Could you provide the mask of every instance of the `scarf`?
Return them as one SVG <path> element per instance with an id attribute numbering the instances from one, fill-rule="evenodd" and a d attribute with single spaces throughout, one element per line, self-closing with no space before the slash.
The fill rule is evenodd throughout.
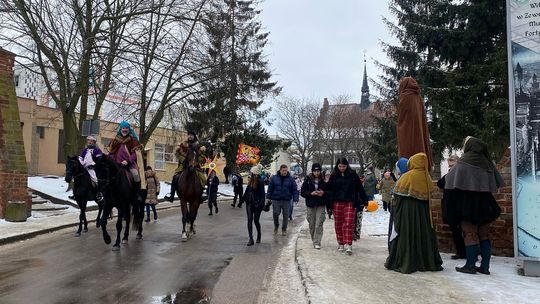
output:
<path id="1" fill-rule="evenodd" d="M 445 189 L 458 189 L 466 191 L 485 192 L 496 192 L 498 188 L 504 186 L 504 180 L 490 159 L 486 143 L 479 139 L 474 137 L 467 137 L 464 147 L 464 153 L 445 177 L 446 182 Z"/>
<path id="2" fill-rule="evenodd" d="M 395 194 L 412 197 L 421 200 L 429 200 L 431 195 L 432 187 L 432 181 L 428 169 L 428 159 L 426 154 L 422 153 L 417 153 L 410 158 L 408 162 L 408 172 L 401 177 L 396 184 L 394 191 Z"/>

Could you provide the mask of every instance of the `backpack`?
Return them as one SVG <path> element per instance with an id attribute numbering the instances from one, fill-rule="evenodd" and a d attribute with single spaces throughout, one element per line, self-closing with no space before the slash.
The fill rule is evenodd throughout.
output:
<path id="1" fill-rule="evenodd" d="M 232 178 L 232 185 L 236 187 L 237 185 L 238 177 L 235 175 L 233 175 Z"/>

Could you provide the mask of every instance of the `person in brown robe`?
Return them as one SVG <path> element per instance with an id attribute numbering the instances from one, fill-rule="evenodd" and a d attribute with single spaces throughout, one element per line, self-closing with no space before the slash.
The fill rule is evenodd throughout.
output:
<path id="1" fill-rule="evenodd" d="M 420 94 L 421 90 L 416 80 L 411 77 L 404 77 L 400 82 L 400 101 L 398 109 L 397 135 L 398 147 L 398 156 L 408 158 L 418 153 L 426 153 L 428 160 L 429 170 L 431 171 L 433 164 L 431 148 L 429 140 L 429 134 L 427 124 L 426 112 L 422 98 Z"/>

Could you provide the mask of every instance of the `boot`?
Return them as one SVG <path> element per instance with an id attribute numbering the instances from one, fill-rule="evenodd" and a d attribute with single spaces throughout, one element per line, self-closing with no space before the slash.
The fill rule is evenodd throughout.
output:
<path id="1" fill-rule="evenodd" d="M 178 176 L 178 174 L 177 174 L 175 175 L 174 175 L 172 180 L 171 183 L 171 191 L 170 196 L 166 198 L 167 201 L 172 202 L 174 201 L 174 197 L 176 193 L 176 188 Z"/>
<path id="2" fill-rule="evenodd" d="M 218 209 L 217 202 L 213 202 L 213 204 L 215 208 L 215 213 L 218 214 Z"/>
<path id="3" fill-rule="evenodd" d="M 474 244 L 476 245 L 472 245 L 466 246 L 466 264 L 462 267 L 455 267 L 456 271 L 469 274 L 476 274 L 477 271 L 475 265 L 477 259 L 478 245 Z"/>
<path id="4" fill-rule="evenodd" d="M 261 241 L 261 234 L 259 230 L 257 233 L 256 243 L 260 243 Z"/>
<path id="5" fill-rule="evenodd" d="M 488 275 L 490 274 L 489 267 L 491 255 L 491 243 L 489 239 L 488 240 L 484 240 L 480 241 L 480 246 L 481 256 L 482 258 L 480 267 L 476 267 L 476 271 L 481 273 L 484 274 Z"/>
<path id="6" fill-rule="evenodd" d="M 255 244 L 254 243 L 253 238 L 250 238 L 247 244 L 247 246 L 251 246 Z"/>

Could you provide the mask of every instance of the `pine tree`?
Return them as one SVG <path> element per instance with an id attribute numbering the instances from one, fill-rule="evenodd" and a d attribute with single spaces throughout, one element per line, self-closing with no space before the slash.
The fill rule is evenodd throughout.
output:
<path id="1" fill-rule="evenodd" d="M 201 85 L 203 93 L 199 96 L 189 101 L 191 113 L 187 127 L 198 131 L 202 137 L 215 142 L 222 142 L 220 146 L 228 158 L 236 155 L 236 148 L 238 144 L 246 140 L 243 136 L 245 130 L 249 129 L 249 123 L 266 118 L 267 112 L 260 109 L 265 97 L 280 93 L 280 88 L 270 80 L 272 75 L 264 55 L 263 50 L 268 40 L 268 33 L 261 31 L 262 25 L 258 18 L 260 10 L 256 9 L 257 1 L 222 0 L 214 2 L 211 10 L 206 17 L 206 31 L 208 35 L 209 45 L 204 56 L 212 68 L 207 72 L 212 80 L 206 82 Z"/>
<path id="2" fill-rule="evenodd" d="M 398 85 L 401 78 L 406 75 L 414 76 L 423 89 L 430 120 L 429 127 L 434 159 L 437 165 L 445 149 L 461 148 L 464 138 L 469 135 L 477 136 L 486 141 L 491 148 L 495 157 L 499 157 L 508 144 L 508 112 L 506 68 L 505 1 L 475 0 L 462 1 L 436 0 L 390 0 L 391 11 L 397 18 L 396 24 L 386 21 L 392 34 L 399 40 L 400 46 L 382 45 L 394 65 L 388 66 L 379 64 L 385 73 L 380 79 L 379 87 L 386 103 L 397 105 L 399 98 Z M 386 121 L 381 121 L 381 130 L 385 129 Z"/>

